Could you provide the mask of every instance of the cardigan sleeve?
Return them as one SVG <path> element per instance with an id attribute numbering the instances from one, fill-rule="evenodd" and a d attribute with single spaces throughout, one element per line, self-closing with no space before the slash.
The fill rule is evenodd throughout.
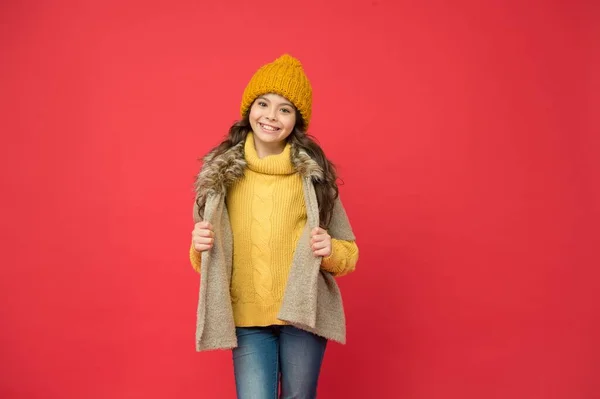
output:
<path id="1" fill-rule="evenodd" d="M 321 264 L 321 268 L 329 272 L 334 276 L 337 277 L 349 274 L 355 270 L 359 255 L 359 251 L 355 241 L 348 241 L 331 238 L 332 251 L 331 254 L 327 257 L 322 258 Z"/>
<path id="2" fill-rule="evenodd" d="M 193 268 L 196 272 L 200 273 L 201 271 L 201 253 L 195 250 L 195 249 L 192 242 L 190 249 L 190 261 Z"/>

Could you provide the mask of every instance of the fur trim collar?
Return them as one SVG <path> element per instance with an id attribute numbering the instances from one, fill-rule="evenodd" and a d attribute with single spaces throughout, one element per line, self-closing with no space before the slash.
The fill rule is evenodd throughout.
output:
<path id="1" fill-rule="evenodd" d="M 202 213 L 207 195 L 211 193 L 216 194 L 225 194 L 227 190 L 234 182 L 243 177 L 247 164 L 244 154 L 245 139 L 216 157 L 214 149 L 203 158 L 203 165 L 196 179 L 194 187 L 196 194 L 196 201 Z M 302 176 L 306 178 L 311 178 L 313 182 L 323 181 L 324 177 L 324 173 L 322 168 L 318 164 L 305 150 L 296 146 L 292 145 L 291 150 L 291 161 L 296 171 Z"/>

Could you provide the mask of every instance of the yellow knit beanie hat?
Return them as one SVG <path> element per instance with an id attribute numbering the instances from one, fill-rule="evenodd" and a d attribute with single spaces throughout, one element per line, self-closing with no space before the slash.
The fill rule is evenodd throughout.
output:
<path id="1" fill-rule="evenodd" d="M 243 118 L 246 115 L 255 99 L 263 94 L 274 93 L 282 96 L 291 101 L 301 114 L 307 128 L 309 124 L 311 116 L 312 94 L 312 87 L 307 77 L 299 60 L 287 54 L 284 54 L 271 63 L 262 66 L 253 76 L 244 91 L 241 106 L 241 114 Z"/>

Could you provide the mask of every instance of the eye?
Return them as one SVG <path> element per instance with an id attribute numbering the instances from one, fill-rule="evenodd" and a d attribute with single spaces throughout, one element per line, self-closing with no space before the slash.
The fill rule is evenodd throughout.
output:
<path id="1" fill-rule="evenodd" d="M 262 101 L 259 101 L 257 104 L 261 107 L 265 107 L 267 106 L 266 102 Z"/>
<path id="2" fill-rule="evenodd" d="M 284 113 L 288 113 L 287 114 L 291 113 L 291 110 L 287 108 L 283 108 L 280 110 Z"/>

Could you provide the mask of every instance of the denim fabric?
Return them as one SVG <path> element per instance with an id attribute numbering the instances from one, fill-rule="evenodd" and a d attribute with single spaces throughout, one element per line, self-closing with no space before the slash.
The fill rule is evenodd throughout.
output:
<path id="1" fill-rule="evenodd" d="M 316 398 L 317 384 L 321 366 L 327 343 L 326 339 L 292 326 L 284 326 L 254 327 L 239 327 L 235 329 L 238 340 L 238 347 L 233 350 L 233 358 L 237 395 L 238 399 L 277 399 L 280 385 L 282 399 L 311 399 Z"/>

